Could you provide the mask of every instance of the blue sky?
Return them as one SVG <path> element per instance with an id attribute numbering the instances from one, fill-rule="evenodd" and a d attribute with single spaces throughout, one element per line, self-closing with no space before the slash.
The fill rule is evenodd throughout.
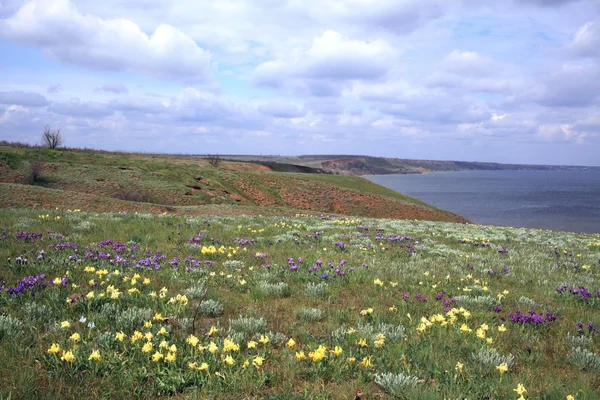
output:
<path id="1" fill-rule="evenodd" d="M 244 154 L 362 154 L 403 158 L 590 165 L 600 165 L 600 3 L 596 0 L 278 0 L 177 1 L 155 0 L 0 0 L 0 139 L 36 143 L 45 124 L 61 130 L 68 146 L 148 152 Z"/>

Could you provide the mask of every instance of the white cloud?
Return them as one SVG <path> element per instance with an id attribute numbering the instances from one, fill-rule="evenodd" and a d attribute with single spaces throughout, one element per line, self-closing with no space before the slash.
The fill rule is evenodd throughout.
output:
<path id="1" fill-rule="evenodd" d="M 574 53 L 581 56 L 596 57 L 600 58 L 600 22 L 596 21 L 592 21 L 582 26 L 577 32 L 569 47 Z"/>
<path id="2" fill-rule="evenodd" d="M 258 66 L 253 72 L 253 81 L 255 85 L 274 88 L 288 85 L 297 89 L 316 96 L 338 95 L 345 81 L 364 80 L 368 81 L 384 78 L 391 66 L 395 53 L 394 49 L 386 42 L 382 40 L 367 41 L 353 40 L 345 37 L 335 31 L 327 30 L 320 36 L 313 39 L 312 46 L 301 54 L 284 59 L 266 61 Z"/>
<path id="3" fill-rule="evenodd" d="M 275 101 L 262 105 L 258 107 L 258 111 L 262 114 L 268 116 L 276 118 L 284 118 L 288 119 L 301 117 L 306 114 L 306 110 L 293 104 L 281 101 Z"/>
<path id="4" fill-rule="evenodd" d="M 38 107 L 47 106 L 48 102 L 44 96 L 37 93 L 29 93 L 21 91 L 13 91 L 11 92 L 0 92 L 0 104 L 14 105 L 18 105 L 28 107 Z"/>
<path id="5" fill-rule="evenodd" d="M 46 54 L 60 61 L 93 69 L 116 71 L 122 70 L 149 75 L 158 78 L 197 83 L 207 82 L 211 80 L 209 53 L 201 48 L 187 35 L 173 26 L 164 24 L 157 26 L 152 34 L 148 35 L 142 31 L 138 25 L 130 20 L 123 18 L 105 20 L 90 14 L 82 14 L 70 0 L 32 0 L 24 5 L 11 17 L 0 22 L 0 34 L 12 40 L 42 48 Z"/>

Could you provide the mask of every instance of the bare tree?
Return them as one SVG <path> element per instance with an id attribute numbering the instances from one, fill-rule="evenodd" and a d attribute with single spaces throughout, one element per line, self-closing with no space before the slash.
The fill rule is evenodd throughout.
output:
<path id="1" fill-rule="evenodd" d="M 212 155 L 207 155 L 207 159 L 209 164 L 214 167 L 219 167 L 222 162 L 222 160 L 220 156 L 216 154 L 210 154 Z"/>
<path id="2" fill-rule="evenodd" d="M 51 149 L 54 149 L 64 144 L 64 139 L 61 134 L 59 129 L 52 131 L 48 125 L 46 125 L 43 132 L 42 137 L 42 145 Z"/>

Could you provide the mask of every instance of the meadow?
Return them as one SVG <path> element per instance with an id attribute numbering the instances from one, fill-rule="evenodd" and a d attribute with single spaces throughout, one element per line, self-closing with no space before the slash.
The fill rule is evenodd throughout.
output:
<path id="1" fill-rule="evenodd" d="M 410 399 L 596 399 L 600 397 L 600 235 L 594 235 L 440 222 L 332 216 L 222 216 L 134 213 L 99 213 L 59 208 L 50 210 L 0 210 L 0 399 L 92 398 L 347 399 L 405 398 Z"/>

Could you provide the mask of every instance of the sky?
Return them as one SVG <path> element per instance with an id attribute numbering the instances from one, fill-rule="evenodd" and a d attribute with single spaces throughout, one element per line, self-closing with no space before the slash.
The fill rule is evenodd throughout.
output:
<path id="1" fill-rule="evenodd" d="M 265 155 L 354 154 L 402 158 L 600 166 L 600 0 L 303 0 L 0 0 L 0 140 L 39 143 L 45 125 L 61 130 L 66 146 L 129 151 L 192 154 L 261 154 Z"/>

